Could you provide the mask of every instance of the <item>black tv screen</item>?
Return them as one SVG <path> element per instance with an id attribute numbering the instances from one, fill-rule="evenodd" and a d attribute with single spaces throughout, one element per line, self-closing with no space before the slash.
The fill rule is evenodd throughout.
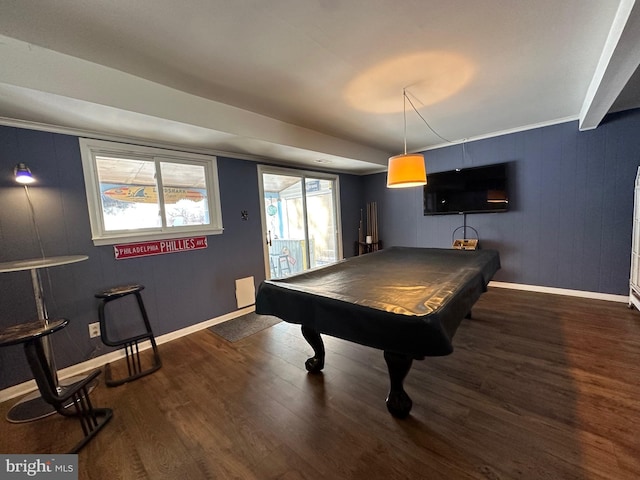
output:
<path id="1" fill-rule="evenodd" d="M 427 184 L 424 188 L 424 215 L 476 213 L 505 212 L 509 206 L 507 163 L 461 169 L 429 174 L 427 178 Z"/>

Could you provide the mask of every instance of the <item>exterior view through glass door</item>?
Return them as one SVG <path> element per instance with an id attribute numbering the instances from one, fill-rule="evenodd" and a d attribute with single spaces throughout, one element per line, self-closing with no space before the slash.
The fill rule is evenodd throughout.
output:
<path id="1" fill-rule="evenodd" d="M 342 258 L 342 252 L 339 228 L 338 187 L 338 176 L 263 166 L 258 166 L 261 190 L 262 220 L 265 250 L 265 265 L 268 278 L 280 278 L 326 264 L 333 263 Z"/>

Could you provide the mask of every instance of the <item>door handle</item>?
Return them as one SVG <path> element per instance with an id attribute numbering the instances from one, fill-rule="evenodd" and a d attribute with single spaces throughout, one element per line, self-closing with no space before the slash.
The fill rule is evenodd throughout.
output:
<path id="1" fill-rule="evenodd" d="M 271 233 L 269 229 L 267 235 L 266 240 L 266 244 L 270 247 L 272 246 Z"/>

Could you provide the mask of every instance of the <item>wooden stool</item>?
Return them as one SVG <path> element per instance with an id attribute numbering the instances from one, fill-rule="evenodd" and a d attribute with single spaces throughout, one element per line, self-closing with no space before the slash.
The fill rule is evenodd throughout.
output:
<path id="1" fill-rule="evenodd" d="M 101 299 L 99 307 L 99 317 L 101 332 L 101 340 L 105 345 L 124 348 L 128 371 L 128 376 L 120 379 L 112 379 L 110 363 L 105 365 L 105 384 L 111 387 L 123 384 L 154 372 L 162 366 L 161 361 L 145 307 L 140 293 L 144 286 L 135 284 L 115 287 L 96 294 L 95 297 Z M 145 328 L 145 332 L 128 338 L 120 339 L 113 339 L 109 337 L 105 312 L 105 307 L 107 303 L 130 295 L 135 295 Z M 146 340 L 150 341 L 153 351 L 153 363 L 147 370 L 142 370 L 138 343 Z"/>

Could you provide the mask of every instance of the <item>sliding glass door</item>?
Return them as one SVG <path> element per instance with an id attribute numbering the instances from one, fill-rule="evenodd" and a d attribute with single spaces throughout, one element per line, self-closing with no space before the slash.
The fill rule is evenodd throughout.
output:
<path id="1" fill-rule="evenodd" d="M 280 278 L 319 266 L 335 262 L 342 258 L 338 197 L 338 176 L 265 166 L 259 166 L 258 171 L 260 182 L 262 219 L 265 259 L 267 278 Z"/>

